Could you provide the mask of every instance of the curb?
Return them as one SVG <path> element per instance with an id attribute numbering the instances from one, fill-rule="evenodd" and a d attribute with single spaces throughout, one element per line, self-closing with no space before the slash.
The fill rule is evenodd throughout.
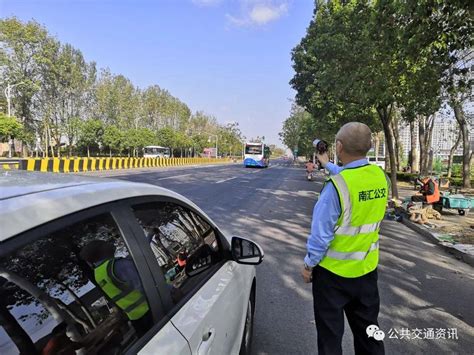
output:
<path id="1" fill-rule="evenodd" d="M 401 222 L 409 228 L 414 231 L 428 239 L 432 244 L 439 246 L 449 253 L 453 255 L 458 259 L 474 267 L 474 256 L 463 252 L 453 247 L 454 244 L 443 242 L 437 238 L 435 234 L 425 227 L 409 220 L 405 215 Z"/>

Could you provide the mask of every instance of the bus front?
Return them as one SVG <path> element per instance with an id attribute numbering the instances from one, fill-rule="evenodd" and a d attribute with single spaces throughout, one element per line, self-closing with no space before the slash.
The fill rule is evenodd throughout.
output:
<path id="1" fill-rule="evenodd" d="M 260 143 L 255 143 L 249 142 L 245 144 L 244 167 L 266 167 L 268 164 L 264 156 L 264 144 Z"/>

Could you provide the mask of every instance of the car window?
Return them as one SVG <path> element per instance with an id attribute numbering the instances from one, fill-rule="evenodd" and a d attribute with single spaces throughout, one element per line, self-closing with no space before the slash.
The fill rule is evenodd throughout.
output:
<path id="1" fill-rule="evenodd" d="M 73 354 L 81 348 L 83 353 L 117 353 L 129 346 L 152 326 L 152 320 L 149 308 L 137 270 L 123 239 L 111 215 L 104 214 L 45 235 L 0 257 L 0 354 L 16 353 L 35 354 Z"/>
<path id="2" fill-rule="evenodd" d="M 222 260 L 216 233 L 210 225 L 201 217 L 189 209 L 171 202 L 155 202 L 132 206 L 134 213 L 144 232 L 144 236 L 163 272 L 164 278 L 173 302 L 176 303 L 187 294 L 205 277 L 212 271 L 212 266 Z"/>

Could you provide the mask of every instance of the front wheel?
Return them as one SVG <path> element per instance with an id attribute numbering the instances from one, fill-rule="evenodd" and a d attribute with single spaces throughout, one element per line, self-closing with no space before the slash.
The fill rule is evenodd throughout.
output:
<path id="1" fill-rule="evenodd" d="M 248 301 L 248 305 L 245 322 L 245 326 L 240 350 L 239 355 L 250 355 L 251 351 L 251 347 L 253 331 L 254 310 L 255 304 L 254 292 L 253 290 Z"/>

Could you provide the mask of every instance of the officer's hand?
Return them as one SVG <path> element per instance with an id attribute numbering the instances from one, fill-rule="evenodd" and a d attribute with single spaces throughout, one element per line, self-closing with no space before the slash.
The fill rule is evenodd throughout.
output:
<path id="1" fill-rule="evenodd" d="M 305 283 L 309 283 L 312 282 L 312 270 L 308 270 L 303 267 L 301 271 L 301 274 Z"/>
<path id="2" fill-rule="evenodd" d="M 327 167 L 326 166 L 329 161 L 329 158 L 327 152 L 326 152 L 322 154 L 317 153 L 316 156 L 319 161 L 323 167 Z"/>

